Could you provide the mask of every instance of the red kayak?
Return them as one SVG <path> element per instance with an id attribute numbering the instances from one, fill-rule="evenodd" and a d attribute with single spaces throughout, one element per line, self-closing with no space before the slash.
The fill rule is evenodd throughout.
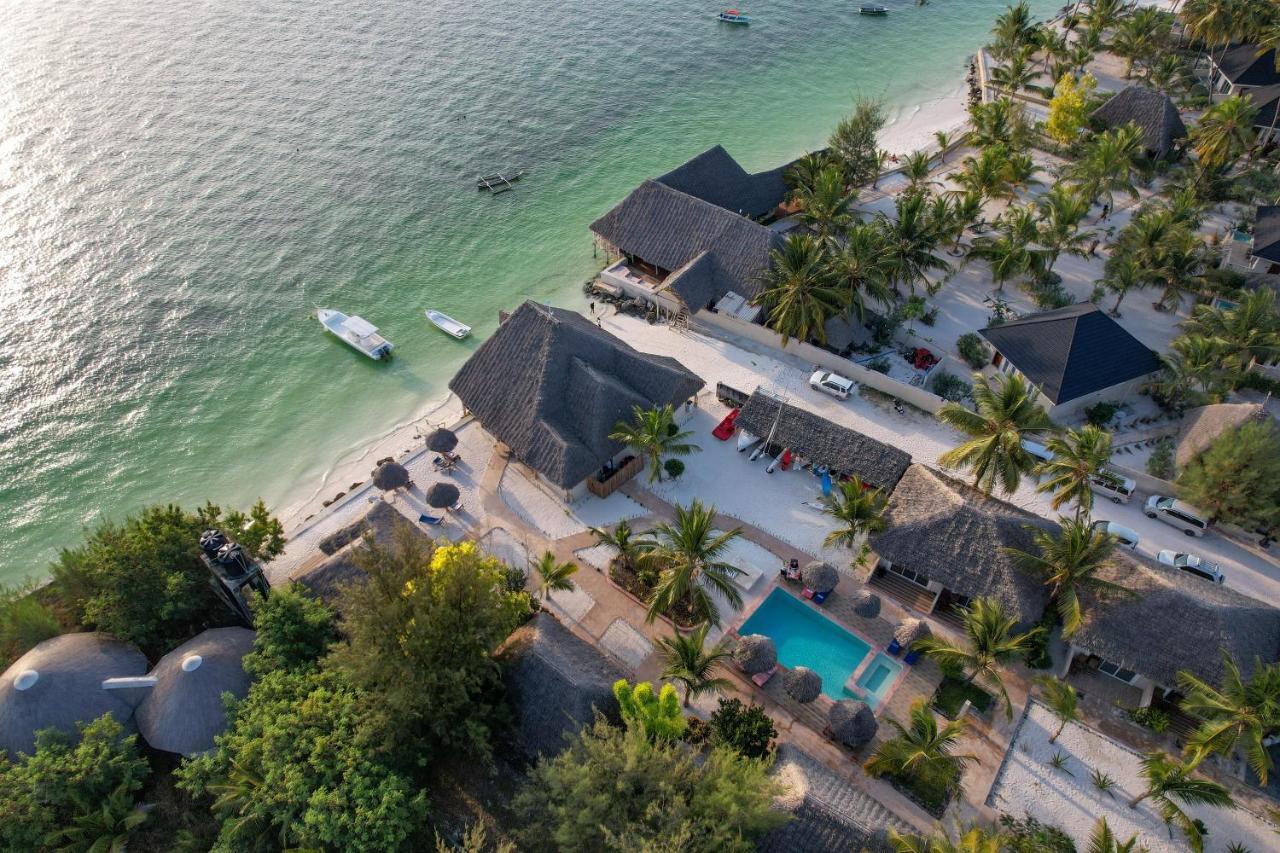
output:
<path id="1" fill-rule="evenodd" d="M 723 441 L 729 439 L 733 434 L 735 430 L 735 423 L 741 409 L 735 408 L 723 419 L 713 431 L 713 435 L 718 439 Z"/>

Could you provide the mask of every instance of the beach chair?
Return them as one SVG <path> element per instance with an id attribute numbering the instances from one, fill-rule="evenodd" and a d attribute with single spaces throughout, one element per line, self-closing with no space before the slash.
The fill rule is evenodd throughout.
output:
<path id="1" fill-rule="evenodd" d="M 887 646 L 886 651 L 890 656 L 898 656 L 903 649 L 896 638 L 891 640 L 890 644 Z"/>
<path id="2" fill-rule="evenodd" d="M 777 667 L 776 665 L 765 672 L 757 673 L 751 676 L 750 677 L 752 682 L 758 687 L 763 688 L 776 672 Z"/>
<path id="3" fill-rule="evenodd" d="M 443 521 L 443 517 L 436 517 L 425 514 L 420 514 L 419 521 L 421 523 L 429 525 L 440 525 Z"/>
<path id="4" fill-rule="evenodd" d="M 913 665 L 918 661 L 921 653 L 916 650 L 912 649 L 907 652 L 903 659 L 903 662 L 908 665 Z"/>

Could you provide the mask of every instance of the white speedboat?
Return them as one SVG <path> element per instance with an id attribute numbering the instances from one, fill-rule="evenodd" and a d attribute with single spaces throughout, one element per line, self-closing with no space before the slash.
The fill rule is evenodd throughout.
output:
<path id="1" fill-rule="evenodd" d="M 739 431 L 737 439 L 737 452 L 743 452 L 750 448 L 758 442 L 760 438 L 743 429 Z"/>
<path id="2" fill-rule="evenodd" d="M 378 334 L 378 328 L 357 315 L 349 316 L 333 309 L 317 309 L 316 316 L 323 327 L 353 348 L 375 360 L 382 360 L 390 358 L 394 345 Z"/>
<path id="3" fill-rule="evenodd" d="M 429 308 L 425 313 L 426 318 L 443 331 L 455 338 L 460 340 L 466 338 L 472 331 L 471 327 L 456 320 L 441 312 Z"/>

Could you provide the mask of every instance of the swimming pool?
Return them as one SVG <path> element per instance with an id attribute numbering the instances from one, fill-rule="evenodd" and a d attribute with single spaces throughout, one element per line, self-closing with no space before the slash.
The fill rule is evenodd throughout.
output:
<path id="1" fill-rule="evenodd" d="M 870 660 L 857 680 L 858 691 L 862 697 L 873 710 L 878 709 L 903 670 L 903 664 L 881 652 Z"/>
<path id="2" fill-rule="evenodd" d="M 882 654 L 873 659 L 873 664 L 883 658 L 898 668 L 881 672 L 868 670 L 858 682 L 861 689 L 856 693 L 845 689 L 845 685 L 858 669 L 871 650 L 871 644 L 812 609 L 779 586 L 774 590 L 738 630 L 741 635 L 762 634 L 774 641 L 780 663 L 787 667 L 806 666 L 821 676 L 823 694 L 834 700 L 856 697 L 867 697 L 868 704 L 875 708 L 896 679 L 901 666 Z M 869 683 L 863 687 L 862 678 L 867 678 Z"/>

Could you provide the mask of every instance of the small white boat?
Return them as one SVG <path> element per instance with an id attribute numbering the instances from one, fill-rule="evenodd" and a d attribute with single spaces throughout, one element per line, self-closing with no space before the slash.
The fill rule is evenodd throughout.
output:
<path id="1" fill-rule="evenodd" d="M 744 452 L 760 440 L 760 438 L 745 430 L 739 430 L 737 441 L 737 452 Z"/>
<path id="2" fill-rule="evenodd" d="M 390 358 L 394 345 L 378 334 L 378 328 L 357 315 L 349 316 L 333 309 L 317 309 L 316 316 L 323 327 L 350 346 L 376 361 Z"/>
<path id="3" fill-rule="evenodd" d="M 729 23 L 747 25 L 751 22 L 748 15 L 735 9 L 729 9 L 721 12 L 716 16 L 718 20 Z"/>
<path id="4" fill-rule="evenodd" d="M 441 312 L 429 308 L 424 312 L 428 320 L 443 331 L 455 338 L 460 340 L 466 338 L 472 331 L 471 327 L 456 320 Z"/>
<path id="5" fill-rule="evenodd" d="M 868 4 L 866 5 L 861 5 L 859 10 L 861 15 L 887 15 L 889 11 L 887 7 L 877 4 Z"/>

